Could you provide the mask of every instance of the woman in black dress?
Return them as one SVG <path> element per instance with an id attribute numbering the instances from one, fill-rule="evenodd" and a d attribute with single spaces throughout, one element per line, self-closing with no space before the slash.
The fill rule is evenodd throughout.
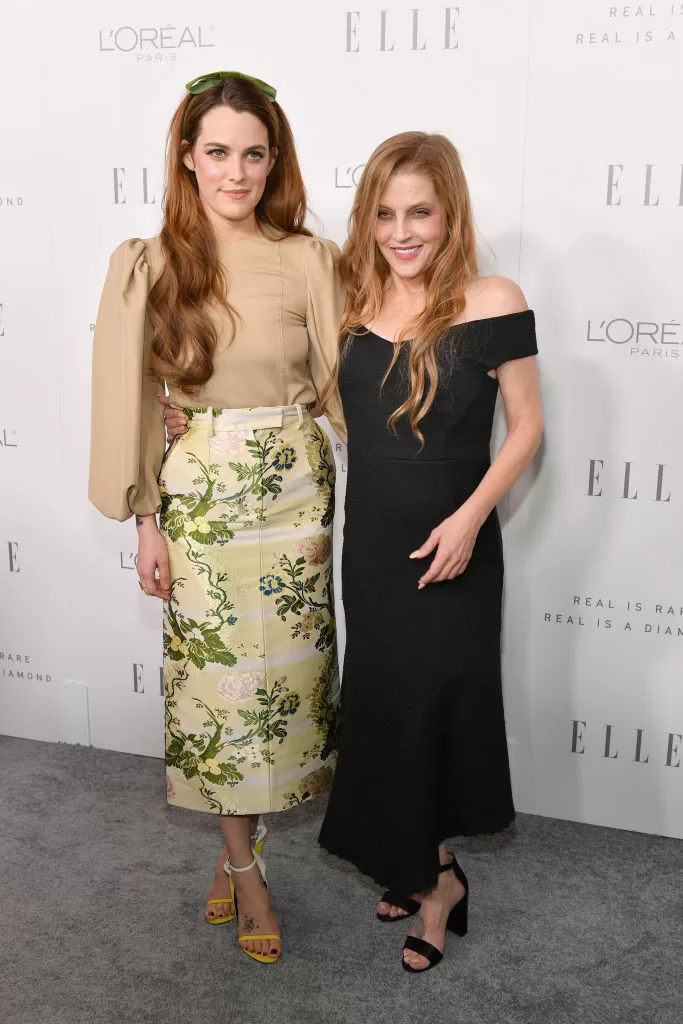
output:
<path id="1" fill-rule="evenodd" d="M 382 921 L 417 915 L 402 957 L 407 970 L 427 970 L 442 958 L 446 928 L 465 934 L 467 918 L 467 879 L 443 841 L 450 836 L 496 832 L 514 819 L 501 687 L 500 641 L 503 564 L 500 530 L 495 508 L 536 452 L 542 432 L 542 410 L 537 376 L 534 318 L 516 284 L 502 277 L 478 277 L 469 193 L 457 152 L 444 136 L 410 132 L 389 139 L 371 155 L 357 190 L 340 271 L 348 293 L 342 328 L 338 380 L 348 432 L 348 466 L 342 572 L 347 638 L 342 687 L 341 752 L 319 843 L 389 888 L 377 910 Z M 500 387 L 507 419 L 507 436 L 492 465 L 489 452 L 494 408 Z"/>

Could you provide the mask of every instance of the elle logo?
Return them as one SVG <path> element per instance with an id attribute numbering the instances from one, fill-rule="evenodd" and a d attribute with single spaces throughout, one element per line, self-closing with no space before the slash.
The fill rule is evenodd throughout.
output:
<path id="1" fill-rule="evenodd" d="M 122 167 L 113 167 L 114 193 L 114 205 L 123 205 L 127 203 L 126 189 L 126 169 Z M 137 189 L 137 195 L 142 197 L 142 205 L 152 205 L 156 203 L 156 199 L 154 195 L 150 196 L 150 192 L 148 184 L 148 170 L 145 166 L 140 169 L 140 175 L 135 178 Z"/>
<path id="2" fill-rule="evenodd" d="M 681 766 L 681 754 L 680 745 L 683 740 L 683 735 L 671 732 L 667 734 L 665 747 L 664 762 L 665 766 L 677 768 Z M 608 724 L 604 725 L 604 746 L 602 739 L 602 729 L 600 739 L 601 758 L 618 759 L 620 755 L 624 758 L 624 748 L 619 746 L 616 738 L 613 734 L 613 725 Z M 631 759 L 630 755 L 633 751 L 633 761 L 644 764 L 650 763 L 650 754 L 649 745 L 644 738 L 644 730 L 637 727 L 633 747 L 629 746 L 627 756 Z M 586 721 L 572 720 L 572 735 L 571 752 L 580 755 L 586 752 L 586 737 L 587 725 Z"/>
<path id="3" fill-rule="evenodd" d="M 136 693 L 144 693 L 145 691 L 143 676 L 144 665 L 140 663 L 133 663 L 133 691 Z M 159 668 L 159 694 L 164 697 L 164 683 L 163 668 Z"/>
<path id="4" fill-rule="evenodd" d="M 589 459 L 589 465 L 588 496 L 603 497 L 603 491 L 601 479 L 601 473 L 605 465 L 605 460 L 597 459 Z M 638 500 L 639 496 L 639 490 L 634 488 L 634 481 L 632 481 L 632 462 L 624 462 L 623 488 L 620 497 L 624 499 Z M 671 493 L 664 494 L 664 478 L 665 464 L 655 464 L 657 469 L 653 501 L 666 503 L 671 500 Z"/>
<path id="5" fill-rule="evenodd" d="M 8 544 L 9 566 L 9 571 L 17 573 L 20 572 L 18 557 L 18 542 L 9 541 Z"/>
<path id="6" fill-rule="evenodd" d="M 645 164 L 642 171 L 630 172 L 628 184 L 636 184 L 638 188 L 637 196 L 643 200 L 638 204 L 644 207 L 656 207 L 660 205 L 660 188 L 659 181 L 662 177 L 662 172 L 657 176 L 654 164 Z M 605 206 L 622 206 L 622 180 L 624 176 L 624 165 L 618 164 L 607 164 L 607 184 Z M 665 197 L 665 206 L 683 206 L 683 165 L 680 165 L 680 173 L 676 165 L 675 194 L 673 188 L 667 192 L 668 202 Z"/>
<path id="7" fill-rule="evenodd" d="M 456 50 L 459 46 L 457 28 L 460 11 L 459 6 L 445 6 L 443 10 L 443 15 L 438 33 L 430 38 L 423 23 L 423 8 L 412 8 L 410 19 L 404 11 L 399 14 L 388 9 L 380 9 L 372 14 L 379 14 L 379 21 L 373 18 L 372 29 L 364 35 L 364 39 L 370 39 L 372 49 L 382 52 L 394 52 L 397 40 L 401 50 L 424 51 L 431 45 L 446 50 Z M 346 11 L 346 52 L 354 53 L 361 51 L 361 12 L 357 10 Z"/>

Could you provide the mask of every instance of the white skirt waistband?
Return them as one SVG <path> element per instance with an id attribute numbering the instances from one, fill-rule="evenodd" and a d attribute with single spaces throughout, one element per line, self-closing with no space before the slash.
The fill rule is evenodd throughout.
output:
<path id="1" fill-rule="evenodd" d="M 287 407 L 259 407 L 243 409 L 218 409 L 211 407 L 204 409 L 192 409 L 192 425 L 204 425 L 210 434 L 242 428 L 253 430 L 268 428 L 280 428 L 286 424 L 295 421 L 300 428 L 303 424 L 304 416 L 308 414 L 308 406 L 298 404 Z"/>

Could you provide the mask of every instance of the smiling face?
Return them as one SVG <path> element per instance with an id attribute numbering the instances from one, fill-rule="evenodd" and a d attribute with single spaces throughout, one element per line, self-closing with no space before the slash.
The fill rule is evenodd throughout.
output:
<path id="1" fill-rule="evenodd" d="M 390 268 L 392 274 L 403 280 L 418 279 L 438 254 L 446 238 L 447 223 L 445 211 L 437 196 L 433 183 L 427 175 L 406 169 L 398 171 L 391 176 L 381 197 L 375 227 L 375 239 Z"/>
<path id="2" fill-rule="evenodd" d="M 275 155 L 270 148 L 267 128 L 255 115 L 245 112 L 239 113 L 228 106 L 222 105 L 211 108 L 202 119 L 198 138 L 192 150 L 188 149 L 183 158 L 184 165 L 195 173 L 200 200 L 218 237 L 236 232 L 250 234 L 256 230 L 254 211 L 264 192 L 267 177 L 275 161 Z"/>

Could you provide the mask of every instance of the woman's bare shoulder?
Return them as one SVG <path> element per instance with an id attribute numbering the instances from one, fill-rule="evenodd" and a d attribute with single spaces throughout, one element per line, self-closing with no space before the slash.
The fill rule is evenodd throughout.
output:
<path id="1" fill-rule="evenodd" d="M 466 319 L 475 319 L 501 316 L 526 310 L 528 305 L 521 289 L 514 281 L 506 277 L 496 275 L 475 277 L 466 287 L 465 294 L 467 312 Z"/>

